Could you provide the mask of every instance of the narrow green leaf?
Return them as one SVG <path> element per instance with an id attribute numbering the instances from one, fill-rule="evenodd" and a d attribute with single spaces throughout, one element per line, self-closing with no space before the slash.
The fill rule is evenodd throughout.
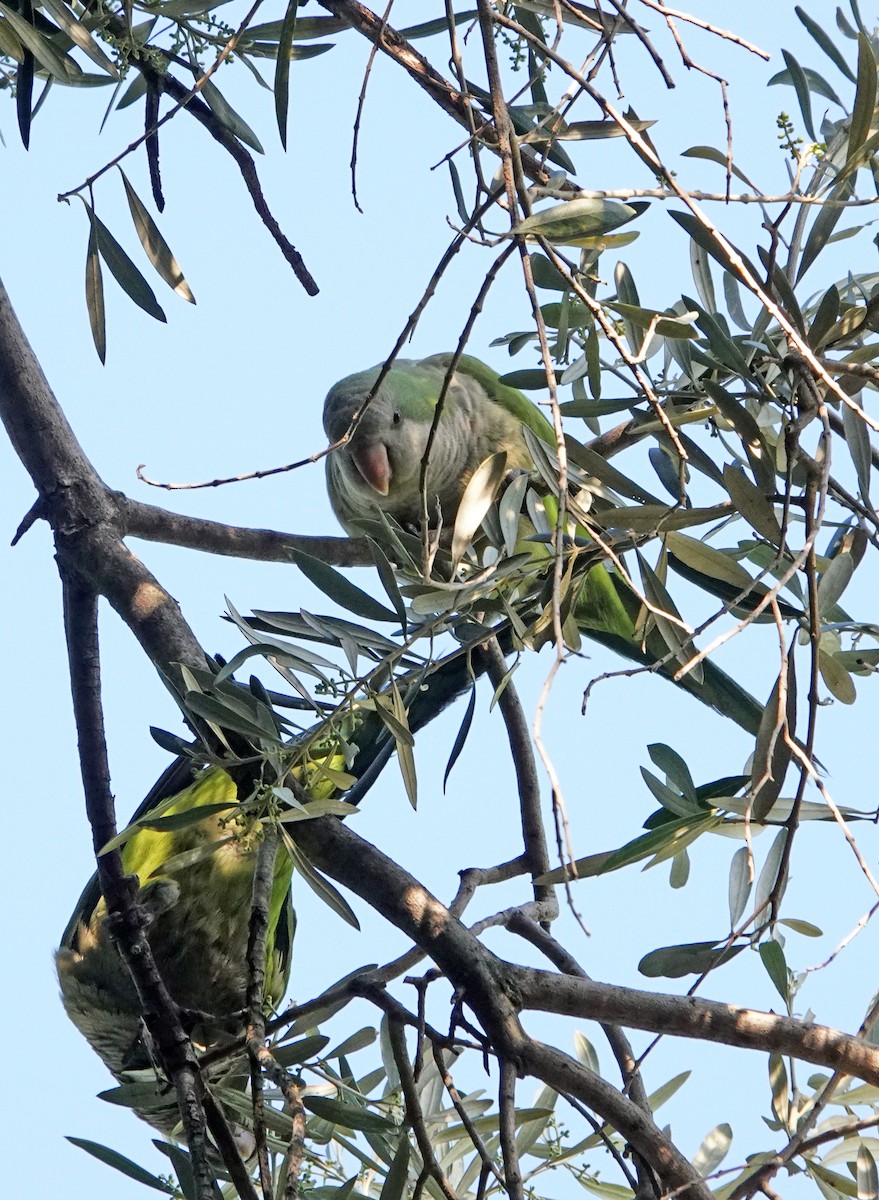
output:
<path id="1" fill-rule="evenodd" d="M 200 692 L 190 691 L 185 696 L 186 707 L 194 714 L 221 727 L 240 733 L 247 737 L 276 743 L 280 741 L 276 729 L 271 730 L 237 711 L 215 697 Z"/>
<path id="2" fill-rule="evenodd" d="M 163 1181 L 121 1154 L 99 1143 L 85 1139 L 67 1135 L 66 1140 L 108 1165 L 137 1182 L 169 1195 L 173 1194 L 173 1186 Z"/>
<path id="3" fill-rule="evenodd" d="M 567 435 L 564 442 L 570 459 L 589 474 L 593 475 L 608 487 L 629 499 L 641 504 L 660 504 L 659 499 L 640 484 L 629 478 L 589 447 L 582 445 Z M 530 431 L 526 427 L 524 431 L 530 447 L 534 444 L 533 434 L 529 439 Z"/>
<path id="4" fill-rule="evenodd" d="M 695 786 L 689 768 L 681 755 L 665 744 L 659 743 L 653 743 L 647 747 L 651 759 L 660 770 L 664 771 L 667 777 L 679 788 L 683 795 L 692 801 L 696 802 Z"/>
<path id="5" fill-rule="evenodd" d="M 707 251 L 693 239 L 690 239 L 690 258 L 691 270 L 698 295 L 704 308 L 711 313 L 717 311 L 717 306 Z"/>
<path id="6" fill-rule="evenodd" d="M 256 134 L 250 127 L 230 105 L 212 82 L 208 80 L 202 85 L 201 94 L 217 118 L 235 137 L 258 153 L 263 154 L 264 150 Z"/>
<path id="7" fill-rule="evenodd" d="M 451 772 L 466 743 L 471 727 L 476 705 L 476 690 L 474 685 L 470 692 L 467 707 L 448 759 L 443 778 L 443 791 L 445 792 L 448 779 Z"/>
<path id="8" fill-rule="evenodd" d="M 846 444 L 857 474 L 860 497 L 865 504 L 869 504 L 872 464 L 871 448 L 869 435 L 865 422 L 846 404 L 842 404 L 842 417 Z"/>
<path id="9" fill-rule="evenodd" d="M 585 120 L 569 122 L 556 136 L 560 140 L 600 140 L 617 137 L 625 136 L 625 131 L 616 121 L 606 120 L 592 121 Z M 649 120 L 631 119 L 627 118 L 627 123 L 638 132 L 642 132 L 656 124 L 656 120 Z"/>
<path id="10" fill-rule="evenodd" d="M 879 1195 L 879 1176 L 875 1159 L 867 1146 L 862 1141 L 858 1149 L 856 1164 L 856 1172 L 858 1200 L 876 1200 Z"/>
<path id="11" fill-rule="evenodd" d="M 730 866 L 728 893 L 731 929 L 735 929 L 743 915 L 752 886 L 751 869 L 751 857 L 747 846 L 742 846 L 733 855 Z"/>
<path id="12" fill-rule="evenodd" d="M 284 828 L 280 826 L 280 832 L 285 847 L 296 869 L 308 885 L 322 901 L 347 923 L 359 931 L 360 927 L 358 919 L 345 899 L 330 882 L 318 873 Z"/>
<path id="13" fill-rule="evenodd" d="M 639 210 L 629 205 L 614 201 L 595 199 L 578 199 L 555 205 L 523 220 L 511 230 L 511 235 L 529 238 L 541 237 L 552 243 L 576 245 L 583 239 L 591 239 L 607 233 L 639 216 Z"/>
<path id="14" fill-rule="evenodd" d="M 719 826 L 723 819 L 712 811 L 702 815 L 669 820 L 657 829 L 638 836 L 625 845 L 609 854 L 602 856 L 596 870 L 589 870 L 590 865 L 588 860 L 577 860 L 578 873 L 585 878 L 588 873 L 606 873 L 621 868 L 651 855 L 665 859 L 671 858 L 683 848 L 693 842 L 698 836 Z M 545 882 L 558 882 L 564 880 L 564 873 L 553 871 L 542 877 Z M 580 869 L 581 861 L 585 864 L 585 870 Z"/>
<path id="15" fill-rule="evenodd" d="M 414 740 L 408 725 L 408 713 L 394 681 L 391 688 L 391 695 L 394 717 L 404 736 L 395 736 L 398 760 L 408 799 L 413 809 L 417 808 L 417 776 L 413 751 Z M 385 709 L 383 719 L 388 715 Z"/>
<path id="16" fill-rule="evenodd" d="M 397 583 L 395 572 L 382 547 L 374 539 L 370 539 L 369 544 L 374 563 L 381 583 L 393 607 L 400 622 L 404 637 L 407 632 L 407 615 L 405 603 Z"/>
<path id="17" fill-rule="evenodd" d="M 287 130 L 289 99 L 290 50 L 295 36 L 298 5 L 298 0 L 289 0 L 282 24 L 278 45 L 278 54 L 274 82 L 274 94 L 276 118 L 282 147 L 287 150 Z"/>
<path id="18" fill-rule="evenodd" d="M 727 463 L 723 467 L 723 483 L 733 502 L 741 515 L 757 533 L 763 536 L 774 546 L 781 546 L 782 532 L 773 505 L 762 490 L 749 480 L 742 470 Z"/>
<path id="19" fill-rule="evenodd" d="M 330 1042 L 330 1038 L 326 1035 L 314 1034 L 292 1042 L 272 1046 L 272 1053 L 275 1060 L 285 1067 L 295 1066 L 313 1059 L 323 1051 Z"/>
<path id="20" fill-rule="evenodd" d="M 99 67 L 114 79 L 119 79 L 119 74 L 116 67 L 93 38 L 85 25 L 79 21 L 69 7 L 60 0 L 40 0 L 40 6 L 50 13 L 58 25 L 72 42 L 77 46 Z"/>
<path id="21" fill-rule="evenodd" d="M 818 937 L 822 936 L 823 932 L 820 928 L 809 922 L 800 919 L 788 918 L 781 918 L 779 923 L 804 936 L 813 937 Z"/>
<path id="22" fill-rule="evenodd" d="M 90 231 L 88 243 L 85 279 L 86 303 L 93 340 L 99 358 L 103 365 L 106 358 L 106 329 L 103 284 L 98 245 L 92 210 L 87 206 L 90 222 Z"/>
<path id="23" fill-rule="evenodd" d="M 652 1112 L 656 1112 L 663 1105 L 668 1102 L 689 1079 L 692 1072 L 687 1070 L 673 1077 L 648 1096 L 648 1103 Z"/>
<path id="24" fill-rule="evenodd" d="M 192 744 L 178 735 L 154 726 L 150 726 L 149 731 L 152 738 L 160 747 L 175 756 L 189 756 L 192 751 Z"/>
<path id="25" fill-rule="evenodd" d="M 778 874 L 783 858 L 789 834 L 787 829 L 780 829 L 773 841 L 757 880 L 754 898 L 754 909 L 759 915 L 759 920 L 765 920 L 767 916 L 767 910 L 766 905 L 769 897 L 774 890 L 779 893 L 779 900 L 785 888 L 778 889 L 779 880 Z"/>
<path id="26" fill-rule="evenodd" d="M 787 1125 L 789 1118 L 789 1096 L 788 1079 L 783 1057 L 779 1054 L 773 1051 L 769 1056 L 769 1077 L 772 1095 L 772 1107 L 775 1115 L 783 1125 Z"/>
<path id="27" fill-rule="evenodd" d="M 730 368 L 732 372 L 745 378 L 749 377 L 751 373 L 748 362 L 739 343 L 733 340 L 725 321 L 720 314 L 708 312 L 700 309 L 696 324 L 705 336 L 711 352 L 720 363 Z M 697 303 L 684 296 L 683 301 L 690 307 L 695 307 Z"/>
<path id="28" fill-rule="evenodd" d="M 131 216 L 137 233 L 147 257 L 163 281 L 186 301 L 195 304 L 194 296 L 177 261 L 151 216 L 137 195 L 123 171 L 119 167 L 122 177 Z"/>
<path id="29" fill-rule="evenodd" d="M 806 129 L 813 142 L 817 142 L 814 126 L 811 105 L 811 99 L 808 81 L 799 62 L 786 50 L 782 49 L 782 54 L 793 83 Z"/>
<path id="30" fill-rule="evenodd" d="M 346 577 L 324 562 L 299 550 L 291 549 L 291 556 L 298 567 L 311 582 L 340 606 L 363 618 L 389 622 L 397 622 L 397 614 L 388 609 L 367 593 L 349 581 Z"/>
<path id="31" fill-rule="evenodd" d="M 340 1058 L 372 1045 L 376 1041 L 378 1034 L 375 1028 L 367 1026 L 350 1035 L 325 1055 L 327 1059 Z"/>
<path id="32" fill-rule="evenodd" d="M 669 551 L 684 564 L 701 574 L 725 583 L 741 592 L 756 586 L 752 577 L 735 558 L 697 539 L 674 530 L 666 535 L 665 541 Z"/>
<path id="33" fill-rule="evenodd" d="M 689 854 L 685 848 L 673 857 L 669 880 L 670 886 L 676 890 L 684 887 L 689 879 L 690 869 L 690 863 Z"/>
<path id="34" fill-rule="evenodd" d="M 831 60 L 844 76 L 852 82 L 855 82 L 855 77 L 845 57 L 836 46 L 825 31 L 824 27 L 812 18 L 804 9 L 797 5 L 794 10 L 798 18 L 819 46 Z"/>
<path id="35" fill-rule="evenodd" d="M 877 101 L 877 67 L 869 38 L 862 31 L 858 36 L 858 58 L 856 92 L 852 111 L 847 152 L 847 162 L 852 161 L 866 142 L 870 132 Z"/>
<path id="36" fill-rule="evenodd" d="M 407 1185 L 410 1151 L 410 1143 L 408 1138 L 405 1134 L 400 1137 L 397 1149 L 379 1195 L 379 1200 L 401 1200 Z"/>
<path id="37" fill-rule="evenodd" d="M 804 246 L 797 274 L 796 281 L 798 283 L 829 241 L 840 219 L 846 210 L 840 205 L 832 203 L 820 207 L 811 227 Z M 854 190 L 850 179 L 845 178 L 835 185 L 827 197 L 828 201 L 837 201 L 849 198 Z"/>
<path id="38" fill-rule="evenodd" d="M 733 1137 L 732 1127 L 726 1123 L 720 1123 L 706 1135 L 692 1159 L 692 1164 L 695 1170 L 704 1178 L 713 1175 L 728 1153 Z"/>
<path id="39" fill-rule="evenodd" d="M 694 651 L 689 631 L 682 621 L 679 613 L 670 595 L 658 575 L 638 551 L 637 555 L 644 593 L 653 606 L 650 615 L 664 641 L 680 663 L 685 664 L 693 657 Z M 703 673 L 700 665 L 691 671 L 692 678 L 700 683 Z"/>
<path id="40" fill-rule="evenodd" d="M 633 341 L 633 350 L 639 353 L 644 335 L 653 320 L 655 335 L 675 340 L 695 340 L 699 336 L 693 325 L 697 314 L 693 312 L 677 314 L 648 309 L 638 305 L 612 301 L 604 301 L 605 306 L 617 312 L 624 317 L 627 323 L 633 323 L 637 333 Z"/>
<path id="41" fill-rule="evenodd" d="M 33 88 L 35 72 L 35 59 L 30 50 L 25 49 L 22 54 L 21 61 L 18 65 L 15 74 L 16 108 L 18 125 L 22 144 L 26 150 L 29 148 L 31 127 L 33 114 Z"/>
<path id="42" fill-rule="evenodd" d="M 835 698 L 842 703 L 849 705 L 855 703 L 857 696 L 856 686 L 850 674 L 834 655 L 829 654 L 819 648 L 818 657 L 818 665 L 821 676 L 828 689 Z"/>
<path id="43" fill-rule="evenodd" d="M 166 322 L 166 317 L 146 279 L 97 215 L 90 209 L 90 214 L 95 230 L 101 256 L 116 280 L 132 301 L 159 322 Z"/>
<path id="44" fill-rule="evenodd" d="M 839 318 L 840 304 L 840 296 L 838 288 L 834 285 L 830 285 L 819 303 L 814 315 L 809 331 L 808 339 L 810 347 L 817 352 L 821 350 L 828 334 Z"/>
<path id="45" fill-rule="evenodd" d="M 818 601 L 819 615 L 825 616 L 839 601 L 851 580 L 855 570 L 856 563 L 853 554 L 846 552 L 842 552 L 832 559 L 822 574 L 818 584 Z"/>
<path id="46" fill-rule="evenodd" d="M 573 1036 L 574 1048 L 577 1059 L 597 1075 L 601 1074 L 600 1062 L 596 1050 L 588 1038 L 580 1030 L 575 1030 Z"/>
<path id="47" fill-rule="evenodd" d="M 768 940 L 759 945 L 759 954 L 764 966 L 772 982 L 782 999 L 787 1003 L 789 996 L 789 985 L 788 972 L 782 947 L 776 940 Z"/>
<path id="48" fill-rule="evenodd" d="M 722 279 L 725 299 L 729 315 L 738 328 L 744 332 L 750 333 L 751 327 L 743 308 L 741 297 L 741 290 L 737 279 L 727 271 L 723 271 Z"/>
<path id="49" fill-rule="evenodd" d="M 139 827 L 162 832 L 177 831 L 199 823 L 207 818 L 238 807 L 237 801 L 231 801 L 226 803 L 203 805 L 181 812 L 158 817 L 145 817 L 136 822 Z"/>
<path id="50" fill-rule="evenodd" d="M 691 238 L 726 270 L 739 277 L 727 252 L 716 241 L 702 223 L 692 213 L 669 210 L 669 216 L 679 224 Z"/>
<path id="51" fill-rule="evenodd" d="M 649 978 L 681 978 L 689 974 L 700 974 L 722 963 L 725 964 L 743 950 L 745 946 L 734 946 L 726 949 L 723 943 L 713 942 L 701 942 L 663 947 L 650 952 L 643 957 L 638 965 L 639 972 Z"/>
<path id="52" fill-rule="evenodd" d="M 789 739 L 793 739 L 796 710 L 796 694 L 793 655 L 788 658 L 787 685 L 783 690 L 784 672 L 777 680 L 760 722 L 752 761 L 751 786 L 753 790 L 752 813 L 757 822 L 763 821 L 780 795 L 792 753 L 785 736 L 786 728 Z M 786 709 L 783 703 L 786 690 Z"/>
<path id="53" fill-rule="evenodd" d="M 399 1127 L 388 1119 L 364 1108 L 358 1107 L 330 1097 L 306 1094 L 302 1099 L 306 1108 L 322 1119 L 342 1126 L 347 1129 L 380 1134 L 397 1132 Z"/>
<path id="54" fill-rule="evenodd" d="M 154 1138 L 153 1144 L 164 1153 L 170 1159 L 181 1190 L 186 1200 L 199 1200 L 202 1190 L 196 1184 L 192 1168 L 190 1155 L 180 1147 L 170 1142 L 160 1142 Z"/>
<path id="55" fill-rule="evenodd" d="M 741 440 L 757 485 L 764 494 L 772 494 L 775 490 L 775 467 L 774 460 L 756 420 L 741 401 L 727 393 L 725 389 L 708 380 L 704 382 L 705 389 L 723 417 L 732 424 Z"/>
<path id="56" fill-rule="evenodd" d="M 694 796 L 690 797 L 680 794 L 669 787 L 642 766 L 640 770 L 643 779 L 648 788 L 661 805 L 675 816 L 680 817 L 690 818 L 705 811 L 704 807 L 698 804 Z"/>
<path id="57" fill-rule="evenodd" d="M 47 36 L 41 33 L 19 13 L 0 0 L 0 12 L 9 22 L 11 27 L 25 48 L 31 52 L 36 60 L 48 73 L 64 83 L 68 83 L 77 75 L 79 70 L 75 62 L 66 55 L 58 53 Z"/>

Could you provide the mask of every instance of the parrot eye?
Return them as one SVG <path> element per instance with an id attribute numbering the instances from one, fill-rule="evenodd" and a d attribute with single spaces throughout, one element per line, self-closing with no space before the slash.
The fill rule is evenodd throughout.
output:
<path id="1" fill-rule="evenodd" d="M 392 417 L 392 421 L 394 425 L 399 425 L 401 421 L 401 414 L 399 410 L 395 410 Z"/>

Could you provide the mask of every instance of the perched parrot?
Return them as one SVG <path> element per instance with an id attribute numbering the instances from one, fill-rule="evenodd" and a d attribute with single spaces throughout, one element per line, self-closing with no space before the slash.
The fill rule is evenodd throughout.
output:
<path id="1" fill-rule="evenodd" d="M 160 973 L 197 1047 L 212 1048 L 242 1035 L 247 981 L 246 951 L 258 830 L 243 824 L 235 810 L 239 793 L 231 776 L 219 768 L 200 768 L 189 758 L 179 758 L 163 773 L 133 816 L 128 828 L 137 827 L 120 848 L 124 869 L 140 879 L 140 899 L 150 919 L 147 935 Z M 55 961 L 66 1013 L 119 1081 L 134 1086 L 131 1107 L 144 1119 L 170 1137 L 180 1122 L 175 1098 L 160 1082 L 140 1013 L 140 1003 L 128 971 L 111 938 L 96 874 L 85 887 L 62 937 Z M 396 686 L 407 707 L 409 728 L 414 734 L 467 689 L 486 668 L 478 648 L 470 654 L 453 653 L 426 672 L 420 669 L 396 676 Z M 266 1009 L 281 1002 L 287 987 L 294 922 L 290 893 L 293 866 L 287 851 L 279 847 L 270 902 L 265 989 Z M 394 751 L 396 741 L 375 711 L 365 710 L 359 725 L 346 737 L 358 794 L 350 793 L 352 802 L 361 799 Z M 334 797 L 345 762 L 332 735 L 326 755 L 315 751 L 321 745 L 320 726 L 305 736 L 312 738 L 307 764 L 299 763 L 292 772 L 313 800 Z M 234 1068 L 226 1064 L 211 1068 L 208 1082 L 217 1083 Z M 186 816 L 204 808 L 202 821 Z M 320 771 L 323 764 L 332 769 L 332 779 Z M 241 1131 L 243 1146 L 249 1153 L 248 1136 Z"/>
<path id="2" fill-rule="evenodd" d="M 142 826 L 122 845 L 123 868 L 140 879 L 140 898 L 149 918 L 147 934 L 159 970 L 197 1045 L 208 1048 L 242 1035 L 247 981 L 246 955 L 256 839 L 236 827 L 232 812 L 238 798 L 236 785 L 227 773 L 217 768 L 198 771 L 190 761 L 178 760 L 165 772 L 133 816 L 132 825 L 161 805 L 155 828 Z M 105 907 L 95 875 L 86 888 L 66 928 L 56 958 L 63 1005 L 70 1018 L 117 1078 L 154 1068 L 140 1014 L 140 1003 L 126 966 L 108 932 Z M 289 976 L 293 918 L 290 896 L 292 865 L 287 854 L 278 854 L 269 912 L 265 997 L 269 1009 L 282 1000 Z M 179 1119 L 175 1098 L 156 1087 L 153 1099 L 146 1084 L 144 1104 L 134 1106 L 139 1115 L 169 1135 Z M 168 873 L 163 868 L 168 859 L 223 840 L 216 852 Z M 175 820 L 199 808 L 206 808 L 205 818 L 175 827 Z"/>
<path id="3" fill-rule="evenodd" d="M 371 519 L 377 508 L 405 527 L 420 527 L 423 505 L 420 483 L 422 463 L 442 384 L 452 355 L 440 354 L 421 360 L 396 360 L 360 419 L 351 438 L 326 456 L 327 491 L 335 514 L 349 535 L 361 532 L 359 522 Z M 432 523 L 439 517 L 445 530 L 453 528 L 459 505 L 474 471 L 490 456 L 505 451 L 505 472 L 535 470 L 524 427 L 553 450 L 556 438 L 547 419 L 519 390 L 503 384 L 493 370 L 473 357 L 461 356 L 450 383 L 430 453 L 426 479 L 428 513 Z M 668 655 L 670 646 L 655 627 L 644 638 L 640 632 L 642 603 L 617 573 L 598 562 L 584 573 L 572 612 L 579 632 L 648 667 Z M 709 660 L 702 663 L 701 674 L 691 673 L 679 680 L 679 686 L 756 735 L 764 707 Z M 324 428 L 332 443 L 343 439 L 377 381 L 380 366 L 341 379 L 329 390 L 324 407 Z M 670 661 L 659 670 L 670 678 L 678 668 L 679 661 Z M 531 542 L 533 554 L 547 556 L 548 547 Z"/>

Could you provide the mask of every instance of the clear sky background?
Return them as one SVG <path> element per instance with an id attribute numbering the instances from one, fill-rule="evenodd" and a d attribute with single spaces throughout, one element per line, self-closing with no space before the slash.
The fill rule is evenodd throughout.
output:
<path id="1" fill-rule="evenodd" d="M 455 213 L 446 170 L 430 170 L 462 136 L 389 61 L 378 58 L 370 81 L 359 149 L 359 214 L 350 196 L 351 128 L 369 46 L 352 31 L 327 56 L 293 65 L 288 154 L 278 147 L 271 97 L 243 70 L 222 72 L 219 83 L 267 146 L 259 167 L 267 200 L 322 288 L 316 300 L 307 298 L 254 214 L 234 164 L 183 114 L 161 134 L 166 210 L 158 221 L 197 296 L 195 309 L 154 283 L 169 322 L 160 326 L 131 305 L 105 273 L 109 349 L 104 368 L 92 348 L 83 293 L 87 222 L 81 204 L 56 202 L 140 133 L 141 109 L 114 114 L 97 134 L 109 90 L 53 92 L 34 124 L 30 154 L 20 148 L 11 101 L 2 108 L 0 271 L 16 310 L 78 437 L 106 482 L 144 500 L 219 520 L 318 534 L 339 532 L 325 497 L 322 464 L 258 483 L 200 492 L 155 493 L 134 479 L 138 463 L 161 480 L 199 480 L 278 465 L 322 448 L 322 398 L 335 379 L 384 359 L 452 234 L 443 217 Z M 93 863 L 82 803 L 61 625 L 60 592 L 48 528 L 38 524 L 13 551 L 7 543 L 35 494 L 10 446 L 0 440 L 3 525 L 0 607 L 6 695 L 3 735 L 7 814 L 4 910 L 6 1113 L 0 1125 L 8 1148 L 5 1190 L 11 1196 L 132 1199 L 147 1193 L 62 1140 L 67 1133 L 107 1143 L 157 1171 L 165 1169 L 146 1124 L 94 1097 L 112 1080 L 67 1020 L 58 1000 L 51 955 Z M 578 855 L 610 848 L 633 834 L 654 806 L 639 776 L 649 741 L 668 742 L 688 759 L 697 783 L 741 770 L 748 744 L 735 728 L 653 678 L 604 684 L 582 719 L 579 695 L 592 676 L 619 664 L 605 650 L 589 646 L 590 659 L 568 665 L 554 690 L 545 728 L 563 784 Z M 454 709 L 418 739 L 420 808 L 412 813 L 391 765 L 355 825 L 448 901 L 460 867 L 495 863 L 518 853 L 515 793 L 499 720 L 487 718 L 490 690 L 481 687 L 479 720 L 444 797 L 441 775 L 462 714 Z M 593 936 L 570 943 L 594 978 L 640 986 L 637 961 L 652 946 L 719 936 L 727 929 L 727 867 L 734 844 L 705 838 L 695 849 L 691 879 L 684 891 L 670 891 L 665 867 L 643 877 L 633 870 L 578 885 L 575 899 Z M 776 114 L 797 109 L 791 89 L 766 88 L 784 46 L 846 88 L 784 3 L 703 3 L 694 12 L 729 25 L 773 54 L 769 66 L 738 48 L 686 31 L 692 56 L 730 79 L 736 162 L 768 192 L 786 188 L 784 159 L 776 144 Z M 649 1089 L 690 1065 L 695 1076 L 660 1116 L 690 1154 L 713 1124 L 731 1120 L 736 1136 L 729 1162 L 769 1142 L 759 1114 L 768 1111 L 765 1058 L 669 1041 L 649 1060 Z M 222 615 L 226 594 L 238 608 L 331 609 L 293 567 L 242 563 L 155 545 L 131 544 L 179 601 L 206 649 L 232 655 L 241 645 Z M 123 822 L 168 761 L 148 735 L 149 724 L 180 730 L 176 709 L 126 629 L 105 606 L 102 623 L 105 701 L 113 783 Z M 654 140 L 687 186 L 722 189 L 722 169 L 678 157 L 688 146 L 726 142 L 717 84 L 682 69 L 658 16 L 641 11 L 680 85 L 668 93 L 632 38 L 618 46 L 620 76 L 638 116 L 659 119 Z M 787 961 L 798 970 L 823 960 L 874 899 L 835 828 L 803 829 L 786 911 L 827 931 L 819 942 L 790 935 Z M 352 898 L 364 928 L 356 935 L 300 886 L 292 995 L 303 1000 L 361 963 L 386 961 L 403 943 Z M 823 710 L 819 750 L 838 803 L 875 807 L 876 686 L 864 680 L 858 706 Z M 658 204 L 622 256 L 634 272 L 644 303 L 662 307 L 693 289 L 685 240 Z M 856 1028 L 875 986 L 876 932 L 869 927 L 832 971 L 819 973 L 801 997 L 822 1022 Z M 473 245 L 460 254 L 412 339 L 413 357 L 453 348 L 492 255 Z M 512 261 L 490 295 L 469 348 L 503 371 L 509 359 L 491 340 L 529 323 L 527 301 Z M 611 188 L 654 184 L 620 140 L 574 147 L 581 185 Z M 781 1004 L 755 955 L 744 955 L 703 993 L 764 1009 Z M 776 672 L 773 638 L 748 635 L 720 657 L 762 697 Z M 119 179 L 113 172 L 96 186 L 97 213 L 140 262 Z M 757 211 L 717 208 L 715 219 L 747 248 L 761 219 Z M 877 254 L 867 235 L 857 256 L 843 242 L 838 269 L 872 270 Z M 530 712 L 550 661 L 546 653 L 519 675 Z M 399 3 L 392 18 L 398 26 L 440 12 L 442 7 Z M 515 889 L 476 898 L 474 919 L 515 900 Z M 145 161 L 139 152 L 124 164 L 143 200 L 148 198 Z M 876 581 L 863 580 L 849 607 L 867 616 Z M 522 954 L 518 946 L 495 934 L 487 940 L 502 953 Z M 831 22 L 833 5 L 815 0 L 805 8 Z M 859 832 L 867 853 L 875 858 L 875 831 Z M 279 19 L 284 6 L 271 2 L 260 19 Z M 605 1063 L 610 1059 L 595 1029 L 587 1030 Z M 569 1049 L 572 1022 L 556 1034 Z"/>

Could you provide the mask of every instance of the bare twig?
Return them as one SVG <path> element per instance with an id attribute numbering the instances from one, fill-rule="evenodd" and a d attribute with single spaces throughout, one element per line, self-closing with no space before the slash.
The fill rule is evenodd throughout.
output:
<path id="1" fill-rule="evenodd" d="M 420 1152 L 425 1171 L 433 1178 L 446 1200 L 457 1200 L 457 1194 L 437 1161 L 424 1119 L 407 1050 L 403 1024 L 395 1018 L 388 1020 L 388 1029 L 393 1057 L 399 1073 L 406 1110 L 406 1118 L 412 1129 Z"/>

